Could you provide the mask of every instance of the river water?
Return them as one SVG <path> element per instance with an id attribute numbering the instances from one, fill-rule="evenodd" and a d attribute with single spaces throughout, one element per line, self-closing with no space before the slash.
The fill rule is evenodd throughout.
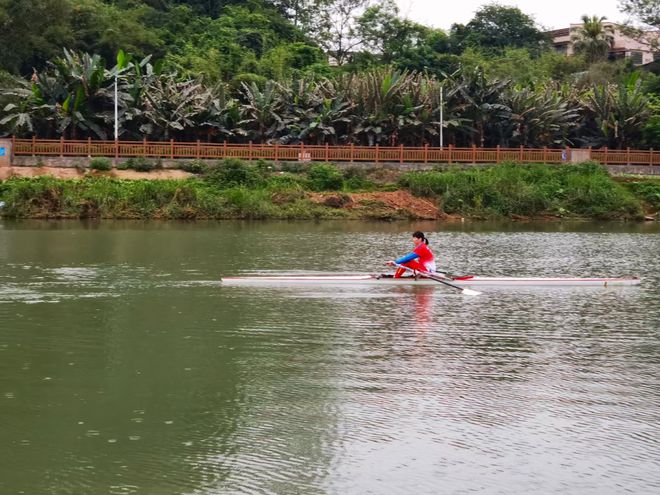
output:
<path id="1" fill-rule="evenodd" d="M 477 224 L 330 222 L 231 222 L 187 223 L 3 221 L 0 228 L 0 494 L 399 494 L 660 493 L 660 226 L 656 224 Z M 410 249 L 410 231 L 427 230 L 441 267 L 453 272 L 492 275 L 572 276 L 639 275 L 643 285 L 629 288 L 493 288 L 474 298 L 439 287 L 222 287 L 221 275 L 286 271 L 381 271 L 383 262 Z"/>

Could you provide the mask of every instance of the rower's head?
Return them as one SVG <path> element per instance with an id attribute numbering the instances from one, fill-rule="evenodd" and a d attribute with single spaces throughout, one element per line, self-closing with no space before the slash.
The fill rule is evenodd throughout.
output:
<path id="1" fill-rule="evenodd" d="M 413 242 L 416 246 L 423 242 L 427 245 L 429 244 L 429 240 L 425 237 L 424 233 L 420 231 L 417 231 L 412 234 L 412 238 Z"/>

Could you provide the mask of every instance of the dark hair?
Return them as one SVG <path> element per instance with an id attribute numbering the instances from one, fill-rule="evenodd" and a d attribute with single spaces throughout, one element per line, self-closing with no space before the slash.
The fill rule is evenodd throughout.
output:
<path id="1" fill-rule="evenodd" d="M 426 238 L 423 232 L 419 231 L 415 231 L 412 235 L 414 237 L 421 239 L 425 242 L 426 245 L 430 244 L 429 243 L 428 239 Z"/>

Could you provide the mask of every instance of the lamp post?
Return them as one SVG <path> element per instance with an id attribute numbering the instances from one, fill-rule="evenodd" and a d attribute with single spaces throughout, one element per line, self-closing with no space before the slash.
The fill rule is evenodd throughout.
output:
<path id="1" fill-rule="evenodd" d="M 118 75 L 116 72 L 115 76 L 114 93 L 114 139 L 116 143 L 118 140 Z"/>
<path id="2" fill-rule="evenodd" d="M 443 126 L 444 114 L 443 109 L 444 103 L 443 98 L 444 88 L 441 84 L 440 91 L 440 126 L 439 133 L 440 147 L 442 150 L 443 146 Z"/>

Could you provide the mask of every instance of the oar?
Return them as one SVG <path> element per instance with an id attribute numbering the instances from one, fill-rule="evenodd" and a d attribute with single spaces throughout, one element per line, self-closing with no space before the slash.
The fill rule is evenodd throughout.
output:
<path id="1" fill-rule="evenodd" d="M 416 271 L 410 268 L 400 264 L 394 263 L 395 267 L 416 273 L 421 276 L 435 281 L 446 285 L 460 291 L 465 295 L 469 295 L 473 296 L 480 295 L 481 292 L 471 289 L 458 286 L 447 281 L 442 278 L 427 272 Z"/>

